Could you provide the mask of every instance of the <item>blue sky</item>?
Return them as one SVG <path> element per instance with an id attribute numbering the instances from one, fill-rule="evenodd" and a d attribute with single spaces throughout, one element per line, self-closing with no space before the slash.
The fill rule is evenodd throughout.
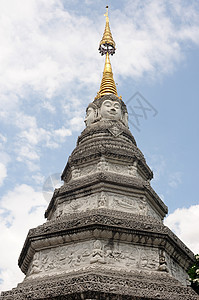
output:
<path id="1" fill-rule="evenodd" d="M 199 213 L 198 192 L 199 144 L 198 140 L 199 124 L 198 119 L 199 105 L 198 92 L 199 58 L 199 4 L 197 0 L 193 1 L 178 0 L 174 1 L 164 0 L 138 1 L 93 1 L 35 0 L 2 0 L 0 4 L 1 23 L 0 28 L 0 96 L 0 224 L 1 240 L 5 240 L 1 246 L 0 269 L 0 286 L 2 290 L 11 288 L 24 278 L 17 266 L 17 260 L 29 228 L 37 226 L 45 221 L 43 216 L 47 203 L 42 191 L 45 180 L 51 175 L 61 173 L 71 152 L 75 147 L 77 138 L 84 127 L 85 108 L 94 98 L 99 88 L 105 59 L 98 52 L 98 45 L 104 30 L 105 20 L 104 15 L 107 2 L 110 7 L 110 25 L 117 49 L 111 61 L 118 92 L 128 104 L 129 111 L 137 106 L 136 97 L 127 102 L 137 91 L 158 113 L 153 117 L 153 110 L 148 111 L 145 119 L 143 114 L 139 119 L 138 129 L 134 127 L 136 121 L 130 115 L 130 128 L 138 144 L 154 174 L 151 184 L 169 208 L 169 215 L 165 222 L 195 253 L 199 251 Z"/>

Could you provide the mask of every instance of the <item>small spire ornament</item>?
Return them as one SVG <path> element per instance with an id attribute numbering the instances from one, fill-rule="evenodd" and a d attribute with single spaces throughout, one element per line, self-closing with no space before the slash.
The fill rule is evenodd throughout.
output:
<path id="1" fill-rule="evenodd" d="M 116 86 L 115 82 L 113 78 L 113 74 L 109 56 L 114 54 L 116 49 L 115 47 L 115 43 L 112 36 L 109 24 L 108 10 L 108 6 L 106 6 L 106 14 L 103 15 L 106 17 L 106 23 L 104 32 L 101 42 L 100 40 L 99 51 L 103 57 L 103 55 L 106 55 L 104 70 L 102 79 L 99 92 L 97 94 L 96 99 L 100 98 L 105 95 L 109 94 L 113 94 L 117 96 L 117 97 L 121 99 L 121 97 L 118 97 Z"/>
<path id="2" fill-rule="evenodd" d="M 100 40 L 99 51 L 102 54 L 100 55 L 105 55 L 107 52 L 112 55 L 114 54 L 116 49 L 115 47 L 115 43 L 112 36 L 109 24 L 108 10 L 108 6 L 106 6 L 106 14 L 103 15 L 106 17 L 106 23 L 104 32 L 101 42 Z"/>

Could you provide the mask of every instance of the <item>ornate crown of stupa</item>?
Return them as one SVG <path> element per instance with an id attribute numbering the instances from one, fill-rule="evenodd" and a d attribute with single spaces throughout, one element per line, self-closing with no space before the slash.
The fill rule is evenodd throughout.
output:
<path id="1" fill-rule="evenodd" d="M 106 19 L 106 23 L 104 33 L 99 45 L 99 52 L 103 55 L 101 56 L 106 55 L 104 70 L 99 92 L 97 94 L 96 99 L 100 98 L 105 95 L 112 94 L 116 95 L 120 100 L 121 98 L 122 97 L 118 97 L 118 95 L 115 82 L 113 78 L 113 74 L 109 56 L 114 54 L 116 49 L 115 45 L 115 41 L 113 39 L 111 32 L 109 23 L 108 10 L 108 6 L 106 6 L 107 11 L 105 15 Z"/>

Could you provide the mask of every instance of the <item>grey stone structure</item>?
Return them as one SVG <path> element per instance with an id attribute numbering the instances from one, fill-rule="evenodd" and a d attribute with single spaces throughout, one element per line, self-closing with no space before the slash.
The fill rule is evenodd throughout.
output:
<path id="1" fill-rule="evenodd" d="M 3 292 L 0 300 L 20 300 L 31 299 L 35 300 L 54 299 L 104 299 L 116 300 L 125 299 L 150 299 L 195 300 L 199 298 L 189 285 L 187 270 L 194 261 L 194 254 L 162 223 L 168 209 L 150 185 L 153 174 L 148 166 L 142 153 L 138 148 L 134 138 L 128 128 L 128 115 L 126 107 L 123 101 L 113 94 L 109 94 L 93 101 L 87 108 L 86 127 L 78 138 L 77 145 L 69 158 L 62 175 L 63 186 L 56 190 L 45 213 L 47 220 L 43 225 L 30 229 L 19 258 L 19 266 L 26 275 L 24 281 L 11 291 Z"/>
<path id="2" fill-rule="evenodd" d="M 146 162 L 142 153 L 138 148 L 135 140 L 128 128 L 128 112 L 125 104 L 118 95 L 113 77 L 109 56 L 115 54 L 115 43 L 111 35 L 107 7 L 105 31 L 99 47 L 100 53 L 106 56 L 104 71 L 100 89 L 94 101 L 87 106 L 85 122 L 86 127 L 78 138 L 77 145 L 69 158 L 62 175 L 63 184 L 59 189 L 55 189 L 54 194 L 45 213 L 47 221 L 42 225 L 30 230 L 26 239 L 18 261 L 19 266 L 26 276 L 23 282 L 10 291 L 2 292 L 0 300 L 64 300 L 140 300 L 144 299 L 175 300 L 197 300 L 199 297 L 189 285 L 187 271 L 194 262 L 194 254 L 180 241 L 176 235 L 163 225 L 163 221 L 168 209 L 150 185 L 153 174 Z"/>

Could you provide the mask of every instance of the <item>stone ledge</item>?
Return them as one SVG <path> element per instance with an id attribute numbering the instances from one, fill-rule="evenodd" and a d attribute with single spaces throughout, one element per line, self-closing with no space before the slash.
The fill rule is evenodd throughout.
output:
<path id="1" fill-rule="evenodd" d="M 148 179 L 153 179 L 153 173 L 147 164 L 143 154 L 137 146 L 134 138 L 129 130 L 124 126 L 116 121 L 101 121 L 91 125 L 84 130 L 79 137 L 77 142 L 77 146 L 72 153 L 64 170 L 62 175 L 62 179 L 66 178 L 70 167 L 79 164 L 84 163 L 91 160 L 104 155 L 108 157 L 112 157 L 132 162 L 136 159 L 138 159 L 138 163 L 140 167 L 143 171 Z M 117 126 L 121 130 L 121 134 L 117 137 L 115 137 L 111 134 L 109 130 L 112 126 Z"/>
<path id="2" fill-rule="evenodd" d="M 108 128 L 112 128 L 111 127 L 116 125 L 117 127 L 121 129 L 122 133 L 123 134 L 128 137 L 131 142 L 137 147 L 136 142 L 133 136 L 128 128 L 121 123 L 115 120 L 109 120 L 107 121 L 98 121 L 97 123 L 93 123 L 91 126 L 87 127 L 83 130 L 81 134 L 78 138 L 77 144 L 79 145 L 86 137 L 91 136 L 96 133 L 106 132 Z M 109 134 L 110 136 L 110 132 L 108 132 Z"/>
<path id="3" fill-rule="evenodd" d="M 37 280 L 33 280 L 30 282 L 25 281 L 16 288 L 6 292 L 2 292 L 0 300 L 24 300 L 30 299 L 34 300 L 59 299 L 66 299 L 70 300 L 79 299 L 87 299 L 82 297 L 83 295 L 87 296 L 94 296 L 94 299 L 108 299 L 112 300 L 135 299 L 139 300 L 144 299 L 153 300 L 157 299 L 162 300 L 198 300 L 199 296 L 189 287 L 182 287 L 179 282 L 168 275 L 162 274 L 156 275 L 152 271 L 150 275 L 144 272 L 137 272 L 129 274 L 125 272 L 119 274 L 114 272 L 104 272 L 104 270 L 97 270 L 94 272 L 80 272 L 77 274 L 74 273 L 69 276 L 58 276 Z M 109 298 L 102 298 L 105 294 Z"/>
<path id="4" fill-rule="evenodd" d="M 56 245 L 66 243 L 66 241 L 75 241 L 79 239 L 83 239 L 92 237 L 101 238 L 105 237 L 148 246 L 150 245 L 156 247 L 163 248 L 186 269 L 194 262 L 194 254 L 164 225 L 160 222 L 151 217 L 133 215 L 128 213 L 115 212 L 104 209 L 97 210 L 92 210 L 87 212 L 70 215 L 65 215 L 55 220 L 49 221 L 38 227 L 30 230 L 25 242 L 19 258 L 19 265 L 24 273 L 26 273 L 30 262 L 35 252 L 38 247 L 48 247 L 53 244 Z"/>
<path id="5" fill-rule="evenodd" d="M 62 196 L 65 194 L 69 194 L 89 186 L 92 190 L 95 185 L 100 183 L 117 185 L 117 187 L 119 186 L 138 189 L 144 192 L 149 194 L 152 198 L 154 202 L 160 210 L 162 210 L 165 215 L 169 212 L 167 207 L 153 189 L 149 183 L 137 178 L 132 178 L 128 176 L 107 172 L 99 172 L 94 174 L 74 180 L 72 180 L 58 189 L 56 189 L 47 209 L 45 215 L 46 218 L 54 204 L 55 200 L 58 196 Z"/>
<path id="6" fill-rule="evenodd" d="M 74 150 L 69 159 L 68 163 L 65 168 L 62 175 L 63 180 L 66 176 L 67 170 L 69 166 L 74 166 L 79 164 L 84 163 L 97 158 L 103 155 L 106 157 L 111 157 L 115 159 L 120 159 L 132 163 L 136 158 L 140 167 L 144 173 L 148 180 L 153 178 L 153 173 L 150 169 L 145 160 L 143 155 L 139 149 L 133 145 L 124 145 L 124 141 L 117 142 L 113 140 L 112 143 L 108 140 L 100 140 L 99 138 L 98 142 L 91 141 L 89 145 L 84 145 L 80 146 Z"/>

